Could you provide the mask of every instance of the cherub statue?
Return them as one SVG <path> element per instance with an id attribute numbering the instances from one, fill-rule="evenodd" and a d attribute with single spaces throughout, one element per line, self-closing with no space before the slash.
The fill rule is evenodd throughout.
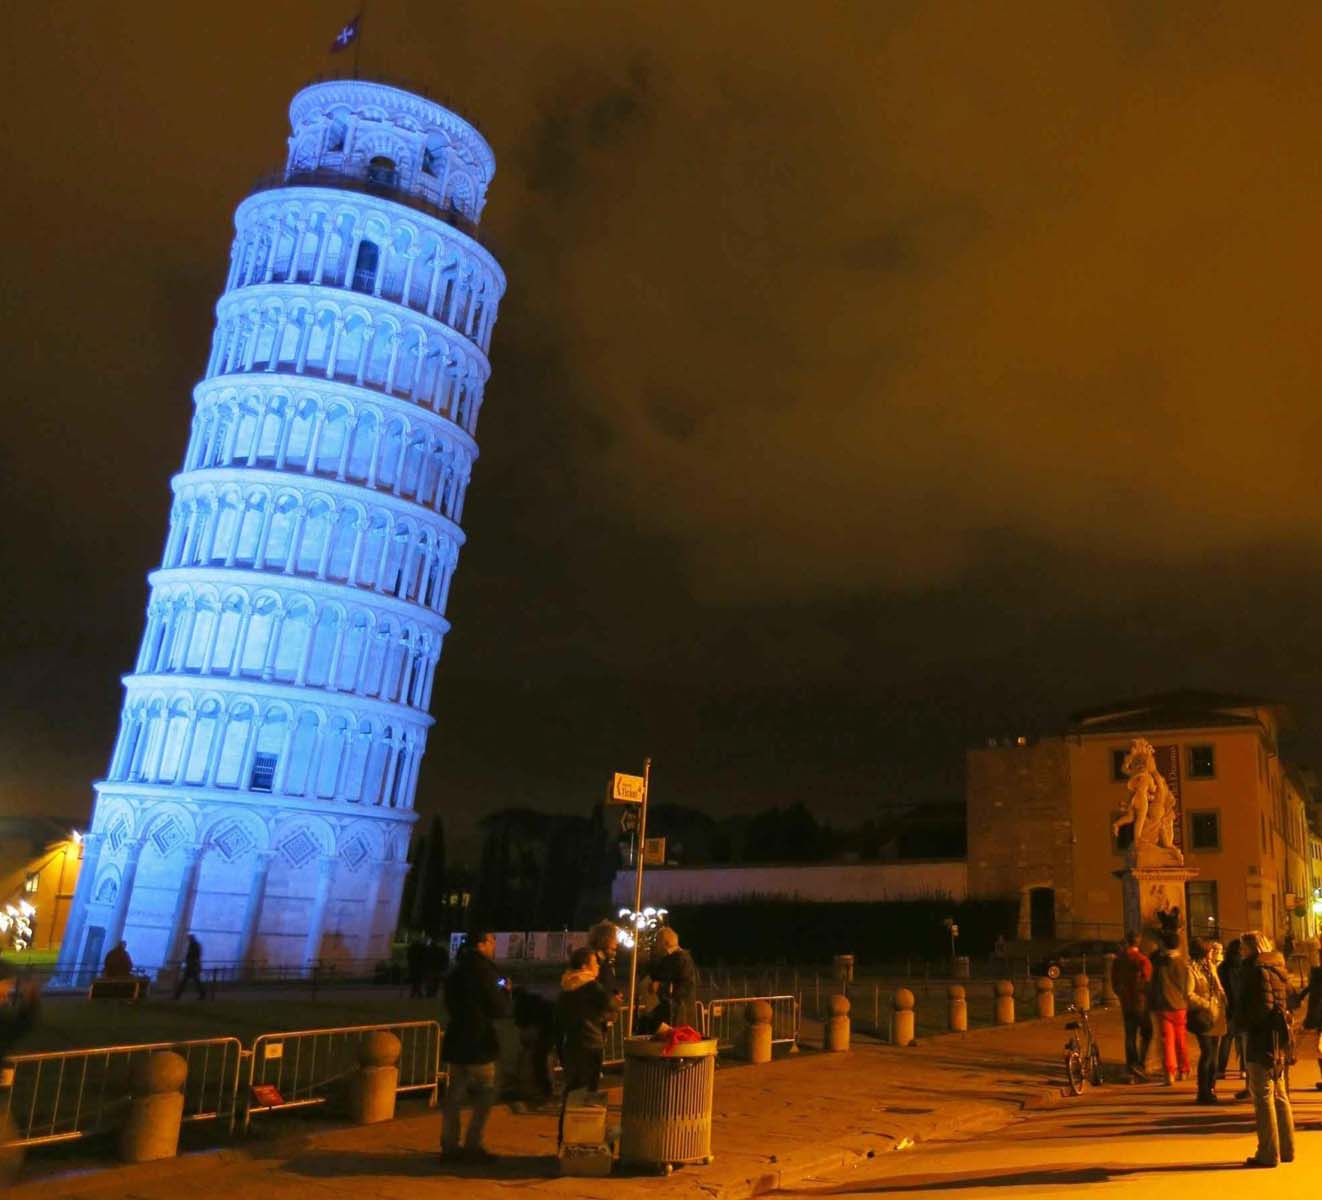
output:
<path id="1" fill-rule="evenodd" d="M 1132 844 L 1135 850 L 1142 845 L 1154 845 L 1169 851 L 1183 859 L 1174 843 L 1176 802 L 1167 782 L 1157 769 L 1154 748 L 1145 738 L 1135 738 L 1122 764 L 1122 769 L 1127 778 L 1128 800 L 1124 810 L 1112 826 L 1113 837 L 1127 824 L 1133 827 Z"/>

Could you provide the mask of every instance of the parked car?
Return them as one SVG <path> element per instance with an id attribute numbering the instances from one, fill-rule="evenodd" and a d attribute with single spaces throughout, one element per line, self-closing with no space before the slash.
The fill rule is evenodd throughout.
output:
<path id="1" fill-rule="evenodd" d="M 1091 940 L 1063 944 L 1033 960 L 1029 964 L 1030 975 L 1056 980 L 1067 972 L 1071 974 L 1082 973 L 1085 967 L 1094 972 L 1101 967 L 1105 954 L 1116 951 L 1115 945 L 1107 941 Z"/>

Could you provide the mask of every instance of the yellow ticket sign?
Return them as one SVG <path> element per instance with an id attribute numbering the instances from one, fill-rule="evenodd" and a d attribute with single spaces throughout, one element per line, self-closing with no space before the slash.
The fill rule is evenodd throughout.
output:
<path id="1" fill-rule="evenodd" d="M 641 804 L 644 798 L 645 782 L 643 777 L 620 773 L 614 773 L 611 795 L 612 802 L 618 804 Z"/>

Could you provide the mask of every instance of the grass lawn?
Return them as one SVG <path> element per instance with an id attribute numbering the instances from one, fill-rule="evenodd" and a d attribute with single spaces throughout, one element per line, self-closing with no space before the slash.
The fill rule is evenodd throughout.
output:
<path id="1" fill-rule="evenodd" d="M 15 1051 L 19 1053 L 236 1035 L 247 1048 L 259 1033 L 400 1021 L 439 1019 L 442 1003 L 437 999 L 410 999 L 399 986 L 321 988 L 314 997 L 309 989 L 289 987 L 222 992 L 214 999 L 200 1001 L 189 995 L 177 1002 L 167 998 L 153 997 L 135 1004 L 112 1000 L 91 1001 L 82 996 L 53 996 L 44 1000 L 37 1027 Z"/>

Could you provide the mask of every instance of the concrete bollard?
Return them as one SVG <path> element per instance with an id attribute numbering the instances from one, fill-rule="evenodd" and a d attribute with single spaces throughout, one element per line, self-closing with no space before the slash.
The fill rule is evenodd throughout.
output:
<path id="1" fill-rule="evenodd" d="M 763 1000 L 753 1000 L 745 1006 L 745 1023 L 742 1056 L 747 1062 L 763 1064 L 772 1061 L 772 1010 L 770 1004 Z"/>
<path id="2" fill-rule="evenodd" d="M 125 1162 L 147 1162 L 176 1156 L 184 1104 L 182 1089 L 187 1075 L 187 1062 L 182 1056 L 171 1051 L 157 1051 L 134 1064 L 131 1073 L 131 1097 L 127 1118 L 119 1133 L 119 1156 Z"/>
<path id="3" fill-rule="evenodd" d="M 1115 953 L 1109 953 L 1104 956 L 1104 965 L 1102 979 L 1102 985 L 1100 1001 L 1103 1008 L 1115 1005 L 1118 999 L 1112 983 L 1112 970 L 1116 957 Z"/>
<path id="4" fill-rule="evenodd" d="M 356 1124 L 371 1124 L 392 1120 L 395 1114 L 396 1098 L 399 1074 L 398 1065 L 402 1047 L 399 1038 L 391 1032 L 378 1030 L 364 1035 L 359 1050 L 359 1068 L 350 1081 L 348 1103 L 350 1119 Z"/>
<path id="5" fill-rule="evenodd" d="M 1082 1012 L 1089 1012 L 1091 1008 L 1091 1001 L 1090 978 L 1085 973 L 1074 976 L 1073 983 L 1073 1005 Z"/>
<path id="6" fill-rule="evenodd" d="M 851 1024 L 849 1015 L 851 1004 L 847 996 L 835 995 L 828 998 L 830 1015 L 825 1027 L 824 1049 L 828 1052 L 847 1052 L 850 1048 Z"/>
<path id="7" fill-rule="evenodd" d="M 1053 1018 L 1055 1014 L 1055 1004 L 1054 981 L 1046 976 L 1035 979 L 1036 995 L 1036 1013 L 1039 1018 Z"/>
<path id="8" fill-rule="evenodd" d="M 960 985 L 951 985 L 948 990 L 948 1006 L 949 1028 L 951 1032 L 966 1032 L 968 1027 L 966 989 Z"/>
<path id="9" fill-rule="evenodd" d="M 995 995 L 994 1016 L 995 1023 L 999 1025 L 1011 1025 L 1015 1023 L 1015 1009 L 1014 986 L 1013 982 L 1009 980 L 1000 980 L 994 986 Z"/>
<path id="10" fill-rule="evenodd" d="M 913 992 L 906 988 L 898 988 L 893 997 L 892 1031 L 891 1042 L 897 1046 L 909 1046 L 915 1041 L 915 998 Z"/>

